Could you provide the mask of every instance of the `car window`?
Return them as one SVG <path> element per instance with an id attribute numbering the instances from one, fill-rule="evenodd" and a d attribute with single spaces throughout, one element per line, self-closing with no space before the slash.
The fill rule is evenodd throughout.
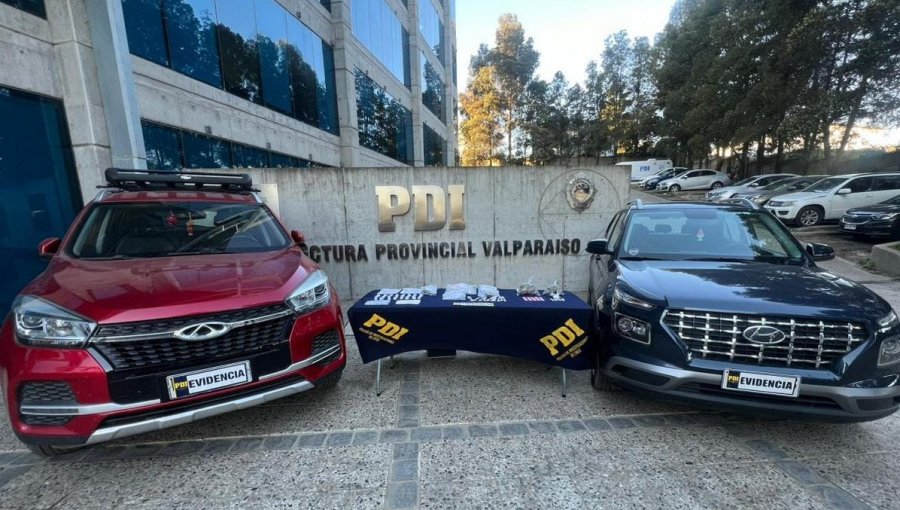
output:
<path id="1" fill-rule="evenodd" d="M 882 204 L 895 205 L 900 205 L 900 195 L 898 195 L 881 203 L 884 203 Z"/>
<path id="2" fill-rule="evenodd" d="M 289 240 L 283 230 L 268 210 L 260 205 L 205 202 L 143 202 L 139 203 L 97 204 L 91 210 L 75 236 L 70 252 L 75 258 L 96 259 L 119 258 L 145 258 L 216 253 L 239 253 L 269 251 L 289 247 Z"/>
<path id="3" fill-rule="evenodd" d="M 879 176 L 875 177 L 874 185 L 872 190 L 879 191 L 896 190 L 900 190 L 900 175 L 887 175 L 885 176 Z"/>
<path id="4" fill-rule="evenodd" d="M 755 181 L 758 177 L 752 177 L 740 181 L 734 184 L 734 186 L 745 186 Z"/>
<path id="5" fill-rule="evenodd" d="M 846 177 L 832 177 L 823 179 L 803 190 L 805 192 L 830 192 L 846 182 Z"/>
<path id="6" fill-rule="evenodd" d="M 765 212 L 718 209 L 686 209 L 658 211 L 648 210 L 635 211 L 628 222 L 619 254 L 623 258 L 696 259 L 720 259 L 792 263 L 803 262 L 803 251 L 782 224 Z"/>
<path id="7" fill-rule="evenodd" d="M 716 172 L 709 170 L 705 170 L 707 171 L 703 171 L 699 172 L 699 176 L 708 176 L 716 174 L 714 173 Z"/>
<path id="8" fill-rule="evenodd" d="M 623 230 L 624 220 L 626 213 L 621 211 L 614 220 L 614 221 L 607 233 L 607 245 L 610 252 L 614 251 L 620 239 Z"/>
<path id="9" fill-rule="evenodd" d="M 851 193 L 856 193 L 860 192 L 869 191 L 872 186 L 873 181 L 873 177 L 861 177 L 856 179 L 851 180 L 845 187 L 850 188 Z"/>

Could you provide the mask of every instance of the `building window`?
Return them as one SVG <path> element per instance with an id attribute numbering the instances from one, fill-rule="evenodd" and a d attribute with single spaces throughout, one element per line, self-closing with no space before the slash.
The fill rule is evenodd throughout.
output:
<path id="1" fill-rule="evenodd" d="M 357 68 L 356 76 L 358 132 L 360 145 L 406 164 L 411 163 L 413 158 L 412 125 L 411 112 Z"/>
<path id="2" fill-rule="evenodd" d="M 330 13 L 331 10 L 331 0 L 320 0 L 321 5 L 325 7 Z"/>
<path id="3" fill-rule="evenodd" d="M 162 0 L 123 0 L 123 12 L 126 26 L 130 28 L 127 32 L 127 39 L 131 53 L 164 66 L 169 66 L 169 61 L 164 26 L 164 18 L 162 14 Z"/>
<path id="4" fill-rule="evenodd" d="M 174 170 L 185 168 L 307 168 L 313 166 L 329 166 L 311 162 L 311 161 L 195 132 L 172 127 L 145 120 L 141 120 L 146 152 L 147 168 L 153 170 Z"/>
<path id="5" fill-rule="evenodd" d="M 420 31 L 423 36 L 440 62 L 445 65 L 443 46 L 443 37 L 444 27 L 439 13 L 432 0 L 420 0 Z"/>
<path id="6" fill-rule="evenodd" d="M 171 67 L 177 71 L 216 87 L 222 87 L 222 74 L 218 57 L 218 49 L 216 33 L 217 20 L 216 7 L 213 0 L 164 0 L 164 18 L 168 38 Z"/>
<path id="7" fill-rule="evenodd" d="M 398 14 L 383 0 L 352 0 L 351 10 L 352 18 L 352 30 L 357 39 L 399 80 L 408 88 L 410 84 L 408 33 L 400 21 Z"/>
<path id="8" fill-rule="evenodd" d="M 46 18 L 46 10 L 43 0 L 0 0 L 0 2 L 12 6 L 39 17 Z"/>
<path id="9" fill-rule="evenodd" d="M 444 154 L 445 140 L 427 125 L 423 124 L 424 165 L 429 166 L 445 166 Z"/>
<path id="10" fill-rule="evenodd" d="M 186 75 L 334 134 L 338 134 L 338 125 L 332 48 L 274 0 L 258 0 L 239 4 L 231 0 L 122 0 L 126 28 L 130 49 L 133 54 L 173 69 Z"/>
<path id="11" fill-rule="evenodd" d="M 443 82 L 432 65 L 427 59 L 423 52 L 421 58 L 422 103 L 443 122 L 446 121 L 444 113 L 444 95 L 445 91 Z"/>

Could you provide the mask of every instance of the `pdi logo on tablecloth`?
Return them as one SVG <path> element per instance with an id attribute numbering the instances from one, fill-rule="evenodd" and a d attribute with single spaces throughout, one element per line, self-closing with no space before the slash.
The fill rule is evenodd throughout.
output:
<path id="1" fill-rule="evenodd" d="M 371 339 L 377 341 L 384 341 L 388 343 L 393 344 L 401 339 L 409 330 L 393 322 L 391 322 L 377 314 L 373 314 L 363 325 L 359 330 L 367 335 Z"/>
<path id="2" fill-rule="evenodd" d="M 560 361 L 568 357 L 574 357 L 581 353 L 581 350 L 587 340 L 586 332 L 575 323 L 574 319 L 568 319 L 561 327 L 557 328 L 550 334 L 542 337 L 539 341 L 546 347 L 550 354 Z"/>

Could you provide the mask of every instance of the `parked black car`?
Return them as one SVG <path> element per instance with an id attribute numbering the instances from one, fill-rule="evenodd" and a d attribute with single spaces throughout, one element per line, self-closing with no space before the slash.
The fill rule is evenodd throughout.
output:
<path id="1" fill-rule="evenodd" d="M 640 182 L 640 187 L 648 191 L 654 190 L 659 182 L 676 176 L 690 169 L 682 167 L 674 167 L 662 171 L 652 176 L 647 178 Z"/>
<path id="2" fill-rule="evenodd" d="M 740 203 L 706 204 L 695 203 L 642 205 L 640 201 L 615 215 L 604 238 L 590 241 L 590 300 L 595 310 L 601 347 L 592 377 L 594 388 L 609 389 L 613 383 L 706 405 L 751 413 L 848 421 L 875 420 L 897 411 L 900 401 L 900 322 L 888 303 L 865 287 L 819 268 L 814 261 L 834 258 L 833 249 L 820 243 L 802 246 L 773 215 L 747 201 Z"/>
<path id="3" fill-rule="evenodd" d="M 892 239 L 900 239 L 900 194 L 890 199 L 872 206 L 850 209 L 845 213 L 839 223 L 841 230 L 845 232 L 861 235 L 886 237 Z"/>

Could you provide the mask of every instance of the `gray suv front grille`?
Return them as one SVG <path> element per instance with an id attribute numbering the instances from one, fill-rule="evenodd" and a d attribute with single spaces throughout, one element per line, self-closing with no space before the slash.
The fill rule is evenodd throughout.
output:
<path id="1" fill-rule="evenodd" d="M 761 366 L 796 366 L 802 368 L 818 368 L 829 367 L 867 337 L 866 327 L 862 323 L 812 319 L 683 310 L 668 310 L 663 319 L 666 325 L 690 350 L 694 356 L 708 359 L 757 364 Z M 750 326 L 773 326 L 786 334 L 783 340 L 774 344 L 760 344 L 749 341 L 742 333 Z"/>

